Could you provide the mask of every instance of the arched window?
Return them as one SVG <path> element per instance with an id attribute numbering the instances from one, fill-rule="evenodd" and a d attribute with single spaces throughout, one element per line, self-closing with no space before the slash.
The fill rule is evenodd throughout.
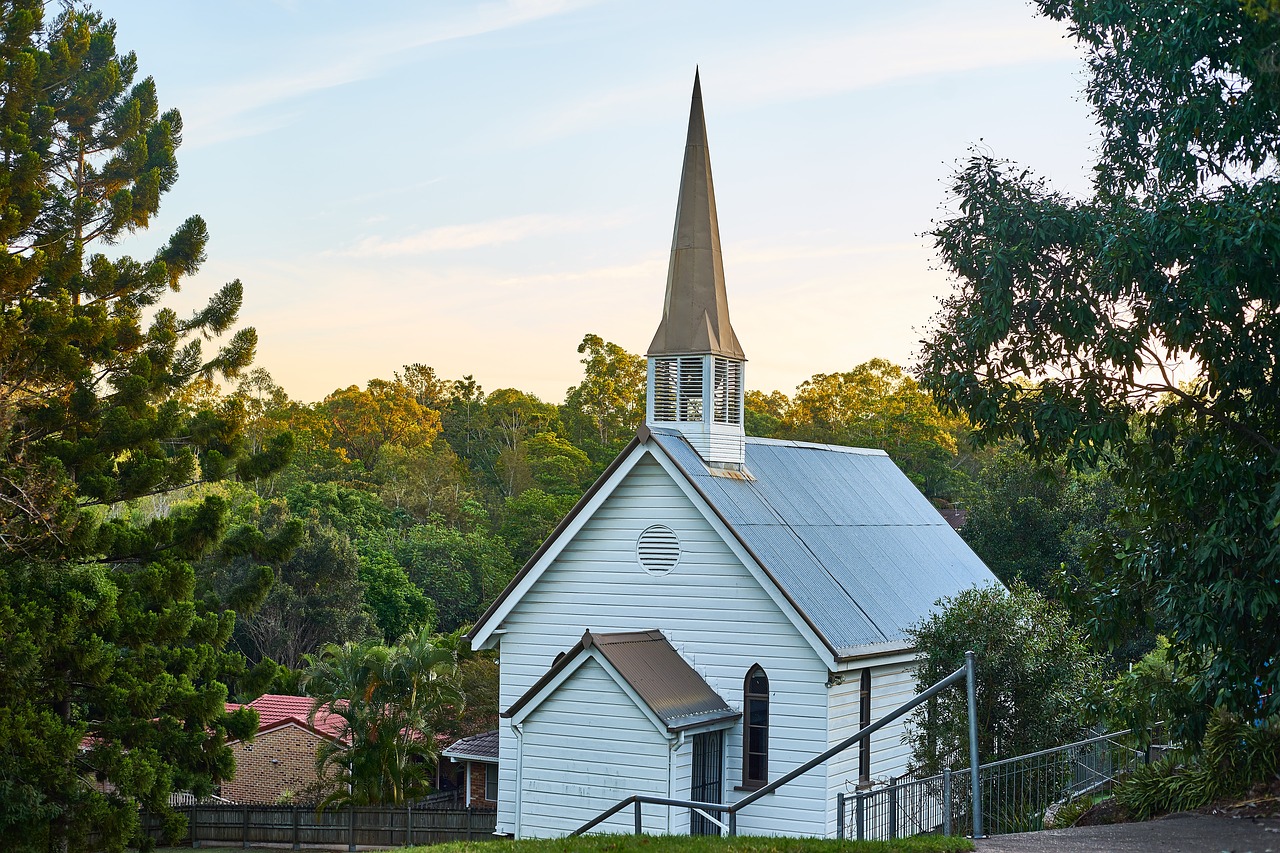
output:
<path id="1" fill-rule="evenodd" d="M 759 665 L 753 665 L 747 674 L 744 683 L 744 727 L 743 788 L 758 788 L 768 783 L 769 696 L 769 686 L 767 674 Z"/>

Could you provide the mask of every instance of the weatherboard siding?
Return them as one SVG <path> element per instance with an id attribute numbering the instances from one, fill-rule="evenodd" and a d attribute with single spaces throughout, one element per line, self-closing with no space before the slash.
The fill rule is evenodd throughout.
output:
<path id="1" fill-rule="evenodd" d="M 525 782 L 520 825 L 520 837 L 558 837 L 566 834 L 632 793 L 668 796 L 670 753 L 667 739 L 595 660 L 589 660 L 573 673 L 558 690 L 536 707 L 523 722 L 522 762 Z M 612 818 L 600 827 L 603 832 L 631 832 L 634 824 L 631 812 Z M 666 832 L 665 819 L 648 830 Z"/>
<path id="2" fill-rule="evenodd" d="M 915 696 L 913 666 L 909 663 L 894 663 L 880 666 L 871 661 L 872 681 L 871 723 L 878 720 Z M 829 746 L 835 746 L 858 731 L 860 724 L 859 710 L 860 700 L 861 668 L 843 672 L 843 682 L 832 686 L 828 694 L 830 719 Z M 871 781 L 880 782 L 906 774 L 910 751 L 903 742 L 908 716 L 886 726 L 871 736 Z M 834 758 L 828 764 L 829 786 L 826 833 L 833 838 L 837 828 L 837 794 L 842 791 L 852 797 L 858 783 L 858 747 L 854 746 Z"/>
<path id="3" fill-rule="evenodd" d="M 505 618 L 500 644 L 502 708 L 510 707 L 551 666 L 557 654 L 569 649 L 587 629 L 603 632 L 660 629 L 691 666 L 735 709 L 741 711 L 746 670 L 758 662 L 769 676 L 771 695 L 770 778 L 776 778 L 824 749 L 827 742 L 827 670 L 813 650 L 662 467 L 651 458 L 640 461 Z M 821 767 L 740 813 L 738 826 L 744 834 L 813 835 L 823 831 L 827 773 Z M 636 561 L 636 540 L 645 527 L 660 523 L 669 526 L 680 538 L 682 554 L 677 568 L 662 576 L 649 575 Z M 499 830 L 512 831 L 517 773 L 515 734 L 508 725 L 502 730 Z M 731 789 L 742 780 L 742 729 L 740 723 L 726 733 L 725 799 L 728 803 L 743 795 Z M 521 770 L 526 792 L 542 775 L 559 770 L 525 765 Z M 688 795 L 688 770 L 674 780 L 673 790 Z"/>

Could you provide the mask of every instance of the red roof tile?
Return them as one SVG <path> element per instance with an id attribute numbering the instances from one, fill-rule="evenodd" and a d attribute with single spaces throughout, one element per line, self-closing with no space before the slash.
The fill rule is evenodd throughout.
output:
<path id="1" fill-rule="evenodd" d="M 314 699 L 288 695 L 266 694 L 245 705 L 227 703 L 227 710 L 232 711 L 242 707 L 250 707 L 257 711 L 259 716 L 259 731 L 263 731 L 287 722 L 292 722 L 304 727 L 312 728 L 331 738 L 338 738 L 342 735 L 345 723 L 341 716 L 323 711 L 317 713 L 314 724 L 309 724 L 308 719 Z"/>

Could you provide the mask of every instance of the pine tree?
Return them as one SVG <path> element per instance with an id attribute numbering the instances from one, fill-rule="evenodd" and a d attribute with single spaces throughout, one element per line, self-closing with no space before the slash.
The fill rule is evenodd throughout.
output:
<path id="1" fill-rule="evenodd" d="M 117 850 L 135 833 L 139 804 L 177 821 L 167 803 L 173 789 L 205 793 L 234 766 L 225 740 L 252 732 L 252 714 L 225 714 L 226 681 L 243 673 L 243 659 L 224 651 L 235 617 L 196 600 L 191 562 L 224 541 L 226 501 L 213 496 L 140 524 L 120 518 L 122 503 L 233 475 L 255 479 L 285 464 L 291 447 L 287 434 L 273 439 L 256 454 L 246 453 L 241 432 L 243 409 L 233 400 L 205 409 L 189 403 L 192 383 L 235 375 L 251 362 L 257 338 L 252 328 L 232 332 L 243 295 L 239 281 L 228 283 L 199 311 L 184 319 L 158 303 L 201 265 L 208 236 L 199 216 L 186 220 L 153 258 L 108 258 L 94 250 L 146 227 L 176 179 L 182 124 L 177 110 L 161 112 L 153 79 L 137 79 L 137 57 L 116 52 L 114 23 L 89 10 L 71 7 L 47 21 L 42 0 L 0 1 L 0 325 L 0 647 L 0 846 L 7 850 L 83 849 L 92 829 L 98 846 Z M 256 553 L 269 544 L 244 531 L 222 547 Z M 226 335 L 226 343 L 207 358 L 201 342 Z"/>

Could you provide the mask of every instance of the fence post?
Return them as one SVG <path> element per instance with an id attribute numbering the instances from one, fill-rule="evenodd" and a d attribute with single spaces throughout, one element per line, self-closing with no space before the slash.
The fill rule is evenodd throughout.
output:
<path id="1" fill-rule="evenodd" d="M 634 834 L 639 835 L 643 834 L 642 825 L 642 805 L 639 799 L 636 799 L 635 804 L 634 827 Z"/>
<path id="2" fill-rule="evenodd" d="M 406 800 L 406 846 L 413 846 L 413 817 L 412 800 Z"/>
<path id="3" fill-rule="evenodd" d="M 844 841 L 845 833 L 845 793 L 841 791 L 837 793 L 837 838 Z"/>
<path id="4" fill-rule="evenodd" d="M 865 793 L 860 790 L 855 793 L 855 830 L 856 840 L 864 840 L 865 830 Z"/>
<path id="5" fill-rule="evenodd" d="M 349 832 L 348 851 L 356 851 L 356 814 L 355 807 L 353 804 L 349 806 Z"/>
<path id="6" fill-rule="evenodd" d="M 976 705 L 976 676 L 975 655 L 974 651 L 966 651 L 965 656 L 966 690 L 967 694 L 970 764 L 973 827 L 972 838 L 977 839 L 984 838 L 982 815 Z"/>
<path id="7" fill-rule="evenodd" d="M 888 788 L 888 802 L 889 814 L 888 818 L 889 828 L 889 840 L 894 840 L 897 836 L 898 812 L 897 814 L 898 802 L 898 785 L 892 781 Z"/>
<path id="8" fill-rule="evenodd" d="M 952 833 L 952 799 L 951 772 L 950 768 L 944 768 L 942 776 L 943 784 L 943 791 L 942 795 L 943 803 L 943 811 L 942 815 L 943 823 L 943 834 L 949 837 Z"/>
<path id="9" fill-rule="evenodd" d="M 193 803 L 190 808 L 191 814 L 189 822 L 189 831 L 193 848 L 199 848 L 200 844 L 197 831 L 198 817 L 198 805 Z"/>
<path id="10" fill-rule="evenodd" d="M 473 826 L 473 819 L 474 809 L 470 807 L 466 807 L 466 840 L 468 841 L 472 840 Z"/>
<path id="11" fill-rule="evenodd" d="M 299 808 L 297 804 L 291 805 L 292 819 L 292 849 L 296 850 L 300 849 Z"/>

